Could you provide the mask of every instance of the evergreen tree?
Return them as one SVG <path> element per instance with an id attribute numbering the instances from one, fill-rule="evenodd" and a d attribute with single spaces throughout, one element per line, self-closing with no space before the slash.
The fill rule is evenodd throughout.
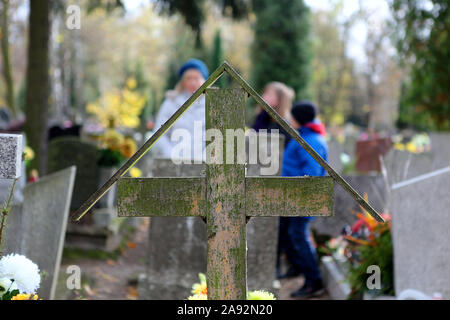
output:
<path id="1" fill-rule="evenodd" d="M 253 9 L 256 16 L 256 22 L 254 26 L 255 37 L 252 49 L 252 67 L 251 80 L 256 89 L 260 91 L 268 82 L 275 81 L 283 82 L 295 90 L 297 99 L 305 98 L 307 95 L 306 89 L 310 78 L 310 44 L 309 33 L 310 29 L 309 14 L 309 10 L 302 0 L 280 0 L 276 1 L 264 0 L 253 0 Z"/>
<path id="2" fill-rule="evenodd" d="M 449 31 L 450 19 L 449 0 L 431 0 L 427 2 L 431 5 L 425 5 L 419 1 L 403 0 L 393 0 L 392 9 L 395 22 L 395 27 L 397 39 L 397 46 L 401 57 L 406 64 L 410 66 L 410 79 L 403 87 L 397 124 L 401 127 L 409 126 L 418 129 L 441 130 L 450 130 L 450 105 L 449 82 L 450 67 L 449 63 L 450 55 L 450 35 Z"/>
<path id="3" fill-rule="evenodd" d="M 209 65 L 210 71 L 212 72 L 215 70 L 223 63 L 224 59 L 224 54 L 222 46 L 222 41 L 220 29 L 218 29 L 215 34 L 213 42 L 213 45 L 210 58 Z M 226 88 L 227 79 L 227 77 L 226 79 L 227 74 L 223 74 L 215 83 L 215 86 L 222 88 Z"/>

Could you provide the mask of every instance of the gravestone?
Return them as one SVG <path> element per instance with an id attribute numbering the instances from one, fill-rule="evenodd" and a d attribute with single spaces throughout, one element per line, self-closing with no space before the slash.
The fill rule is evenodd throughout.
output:
<path id="1" fill-rule="evenodd" d="M 22 162 L 22 154 L 25 143 L 25 137 L 22 135 L 0 134 L 0 164 L 5 168 L 8 162 L 12 163 L 12 167 L 19 168 L 17 161 Z M 15 185 L 13 197 L 11 201 L 17 204 L 23 201 L 23 189 L 26 184 L 26 170 L 25 165 L 20 165 L 21 170 L 20 177 L 18 177 Z M 0 203 L 5 203 L 9 196 L 12 183 L 12 178 L 0 178 Z M 17 175 L 17 171 L 13 174 Z M 11 145 L 18 145 L 14 146 Z"/>
<path id="2" fill-rule="evenodd" d="M 388 153 L 392 146 L 392 141 L 390 137 L 385 138 L 372 138 L 365 140 L 360 140 L 356 142 L 356 170 L 362 173 L 381 172 L 381 162 L 380 157 L 381 157 Z"/>
<path id="3" fill-rule="evenodd" d="M 4 252 L 23 254 L 38 265 L 40 270 L 44 272 L 38 292 L 40 298 L 46 299 L 53 299 L 55 291 L 63 247 L 76 170 L 75 166 L 44 177 L 37 182 L 27 185 L 24 190 L 24 203 L 13 207 L 7 219 L 5 243 Z"/>
<path id="4" fill-rule="evenodd" d="M 90 143 L 85 142 L 76 137 L 59 137 L 52 140 L 49 146 L 48 169 L 50 173 L 60 170 L 66 167 L 73 166 L 77 167 L 74 190 L 71 205 L 71 210 L 77 209 L 88 197 L 94 191 L 110 177 L 115 169 L 106 168 L 102 168 L 97 165 L 97 161 L 99 153 L 96 146 Z M 65 245 L 68 247 L 90 250 L 98 249 L 108 251 L 114 251 L 119 245 L 121 240 L 120 227 L 122 220 L 117 220 L 117 209 L 114 201 L 116 197 L 115 188 L 112 188 L 105 196 L 92 210 L 93 215 L 81 223 L 76 224 L 70 221 L 68 225 Z"/>
<path id="5" fill-rule="evenodd" d="M 412 153 L 407 151 L 394 149 L 390 150 L 388 154 L 384 157 L 383 161 L 385 165 L 390 184 L 392 185 L 396 183 L 422 175 L 432 171 L 441 169 L 450 165 L 450 134 L 446 133 L 430 133 L 431 148 L 430 151 L 419 153 Z"/>
<path id="6" fill-rule="evenodd" d="M 450 199 L 449 195 L 450 185 L 450 166 L 394 185 L 392 189 L 392 233 L 394 253 L 394 275 L 396 296 L 406 289 L 418 290 L 432 297 L 434 293 L 440 293 L 444 299 L 450 299 L 450 227 Z"/>
<path id="7" fill-rule="evenodd" d="M 353 213 L 362 212 L 361 208 L 347 192 L 341 186 L 336 184 L 334 190 L 334 198 L 335 202 L 334 207 L 334 216 L 326 219 L 315 218 L 311 223 L 311 227 L 317 234 L 330 236 L 333 237 L 340 235 L 345 225 L 351 225 L 359 218 Z M 371 204 L 379 213 L 385 211 L 388 205 L 388 188 L 383 177 L 380 175 L 373 175 L 348 175 L 344 176 L 347 182 L 356 190 L 361 194 L 367 193 Z"/>
<path id="8" fill-rule="evenodd" d="M 2 204 L 2 208 L 7 206 L 11 211 L 8 213 L 1 213 L 1 218 L 6 220 L 8 216 L 21 209 L 20 201 L 17 201 L 16 196 L 18 193 L 16 186 L 17 182 L 20 182 L 23 169 L 22 165 L 23 139 L 22 135 L 6 134 L 0 134 L 0 188 Z M 5 254 L 6 233 L 3 229 L 2 238 L 3 242 L 1 244 L 0 242 L 2 254 Z M 23 195 L 20 190 L 19 200 L 22 199 Z M 11 193 L 12 193 L 11 202 L 8 203 Z M 18 243 L 19 239 L 15 239 L 14 244 Z M 7 214 L 6 218 L 3 214 Z"/>
<path id="9" fill-rule="evenodd" d="M 21 176 L 22 151 L 23 151 L 22 139 L 22 135 L 8 134 L 0 134 L 0 179 L 15 179 Z"/>
<path id="10" fill-rule="evenodd" d="M 190 295 L 192 284 L 198 281 L 198 272 L 206 273 L 206 224 L 198 217 L 152 217 L 150 223 L 146 275 L 141 276 L 139 287 L 139 298 L 144 299 L 184 299 Z M 248 286 L 250 290 L 260 289 L 274 292 L 276 248 L 278 233 L 278 217 L 254 217 L 247 223 L 247 230 Z M 152 165 L 153 169 L 152 176 L 157 177 L 192 177 L 205 176 L 206 165 L 202 164 L 176 164 L 170 159 L 154 158 Z M 272 139 L 278 139 L 278 157 L 274 165 L 279 168 L 275 175 L 280 175 L 283 152 L 284 137 L 280 135 L 269 135 L 262 133 L 256 137 L 267 140 L 267 157 L 271 156 L 271 145 Z M 258 156 L 258 163 L 247 164 L 247 176 L 259 176 L 262 167 L 266 167 Z M 250 139 L 246 135 L 246 154 L 248 163 L 249 148 L 259 151 L 257 140 Z M 171 259 L 166 259 L 168 251 Z"/>
<path id="11" fill-rule="evenodd" d="M 54 139 L 49 143 L 48 166 L 47 168 L 49 173 L 56 172 L 72 166 L 76 166 L 76 176 L 73 196 L 70 208 L 72 209 L 76 209 L 97 189 L 99 180 L 99 171 L 97 163 L 98 152 L 95 145 L 81 141 L 78 137 L 60 137 Z"/>
<path id="12" fill-rule="evenodd" d="M 328 162 L 337 172 L 342 173 L 345 163 L 342 162 L 341 157 L 342 154 L 346 154 L 350 160 L 355 158 L 356 135 L 347 135 L 342 143 L 332 136 L 331 135 L 328 145 L 329 150 L 328 155 Z"/>

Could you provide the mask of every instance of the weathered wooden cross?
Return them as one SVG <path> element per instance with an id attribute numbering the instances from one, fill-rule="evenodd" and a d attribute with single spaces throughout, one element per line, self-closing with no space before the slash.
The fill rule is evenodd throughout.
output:
<path id="1" fill-rule="evenodd" d="M 231 66 L 224 62 L 193 95 L 118 171 L 108 182 L 89 198 L 87 202 L 74 214 L 79 219 L 104 195 L 115 182 L 119 180 L 118 192 L 119 196 L 119 216 L 197 216 L 206 219 L 207 227 L 207 277 L 208 299 L 247 299 L 246 270 L 246 222 L 249 217 L 258 216 L 331 216 L 333 212 L 333 198 L 334 180 L 338 182 L 378 221 L 384 221 L 377 212 L 303 140 L 296 130 L 289 126 L 240 76 Z M 251 95 L 295 140 L 299 142 L 312 157 L 327 170 L 331 177 L 245 177 L 245 164 L 226 164 L 217 157 L 223 153 L 207 152 L 206 177 L 178 178 L 146 178 L 138 179 L 126 178 L 120 179 L 170 127 L 202 93 L 206 93 L 206 129 L 218 129 L 224 138 L 222 144 L 225 151 L 227 129 L 244 129 L 245 124 L 244 109 L 247 93 Z M 225 70 L 243 87 L 232 89 L 208 88 Z M 232 152 L 237 156 L 237 145 Z"/>

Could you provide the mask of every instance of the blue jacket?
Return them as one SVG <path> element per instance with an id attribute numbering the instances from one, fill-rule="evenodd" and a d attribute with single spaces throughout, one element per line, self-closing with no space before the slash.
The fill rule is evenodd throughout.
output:
<path id="1" fill-rule="evenodd" d="M 282 171 L 282 176 L 325 176 L 326 172 L 303 148 L 298 142 L 293 139 L 291 139 L 285 149 L 283 158 Z M 300 136 L 326 161 L 328 161 L 328 147 L 325 138 L 315 131 L 307 127 L 301 127 L 299 130 Z"/>

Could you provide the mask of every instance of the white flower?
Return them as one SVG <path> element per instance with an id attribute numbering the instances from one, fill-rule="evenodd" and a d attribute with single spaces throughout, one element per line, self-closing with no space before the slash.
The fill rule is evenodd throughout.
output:
<path id="1" fill-rule="evenodd" d="M 0 296 L 8 291 L 18 290 L 16 289 L 18 289 L 16 284 L 9 279 L 7 278 L 1 278 L 0 281 Z"/>
<path id="2" fill-rule="evenodd" d="M 35 293 L 39 287 L 40 283 L 40 276 L 38 266 L 26 257 L 22 255 L 14 254 L 10 254 L 0 259 L 0 279 L 6 278 L 7 279 L 14 279 L 13 285 L 16 285 L 18 290 L 22 293 Z"/>

